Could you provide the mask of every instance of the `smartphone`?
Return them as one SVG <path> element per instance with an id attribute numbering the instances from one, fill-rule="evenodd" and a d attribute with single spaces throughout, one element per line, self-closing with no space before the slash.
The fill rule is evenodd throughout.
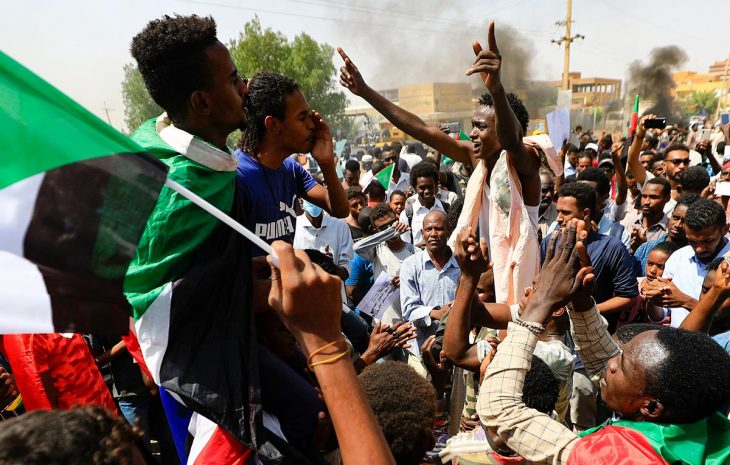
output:
<path id="1" fill-rule="evenodd" d="M 711 139 L 710 138 L 711 133 L 711 129 L 701 129 L 700 136 L 700 141 L 703 141 Z"/>
<path id="2" fill-rule="evenodd" d="M 721 113 L 720 116 L 721 120 L 721 124 L 725 125 L 730 124 L 730 113 Z"/>
<path id="3" fill-rule="evenodd" d="M 644 121 L 644 127 L 648 129 L 650 128 L 655 129 L 664 129 L 666 126 L 666 117 L 658 117 L 654 118 L 651 118 Z"/>
<path id="4" fill-rule="evenodd" d="M 447 123 L 444 125 L 448 128 L 449 134 L 458 134 L 460 131 L 460 123 L 458 122 L 450 122 L 452 123 Z"/>
<path id="5" fill-rule="evenodd" d="M 730 196 L 730 181 L 720 181 L 716 182 L 714 194 L 717 196 Z"/>

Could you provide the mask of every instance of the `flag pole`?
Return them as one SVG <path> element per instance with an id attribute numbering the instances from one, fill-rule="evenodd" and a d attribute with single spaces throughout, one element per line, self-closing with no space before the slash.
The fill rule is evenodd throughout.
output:
<path id="1" fill-rule="evenodd" d="M 242 235 L 271 256 L 271 260 L 275 267 L 279 268 L 279 261 L 271 246 L 255 234 L 219 209 L 204 199 L 180 184 L 168 177 L 165 182 L 165 185 L 172 189 L 224 223 Z"/>

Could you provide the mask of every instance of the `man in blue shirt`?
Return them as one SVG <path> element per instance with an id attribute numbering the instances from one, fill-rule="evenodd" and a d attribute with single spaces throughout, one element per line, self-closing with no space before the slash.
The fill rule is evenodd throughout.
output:
<path id="1" fill-rule="evenodd" d="M 267 73 L 256 74 L 251 80 L 247 108 L 249 124 L 243 132 L 236 155 L 238 159 L 237 184 L 243 211 L 247 212 L 243 224 L 268 243 L 278 239 L 292 243 L 296 226 L 296 208 L 298 199 L 303 198 L 322 208 L 334 217 L 345 218 L 349 213 L 349 206 L 336 171 L 332 140 L 327 124 L 318 113 L 311 110 L 297 83 L 292 79 L 277 73 Z M 289 156 L 295 153 L 310 153 L 320 166 L 327 188 L 318 184 L 306 170 Z M 252 245 L 254 256 L 263 255 L 263 251 Z"/>
<path id="2" fill-rule="evenodd" d="M 403 260 L 400 271 L 400 288 L 401 308 L 404 320 L 414 323 L 418 328 L 418 347 L 421 347 L 427 338 L 434 333 L 439 321 L 445 316 L 455 297 L 456 289 L 461 272 L 454 256 L 447 242 L 451 232 L 448 223 L 447 215 L 442 210 L 434 210 L 427 214 L 423 223 L 423 237 L 427 248 Z"/>
<path id="3" fill-rule="evenodd" d="M 638 292 L 638 288 L 630 257 L 627 250 L 620 241 L 610 236 L 602 235 L 593 231 L 587 236 L 586 245 L 596 278 L 594 282 L 593 296 L 601 313 L 609 323 L 609 331 L 614 332 L 618 318 L 622 311 L 631 309 Z M 570 183 L 561 187 L 557 204 L 558 216 L 556 221 L 561 227 L 573 218 L 582 219 L 589 223 L 595 207 L 596 192 L 587 183 Z M 544 259 L 547 245 L 553 233 L 543 239 L 541 246 L 541 259 Z"/>

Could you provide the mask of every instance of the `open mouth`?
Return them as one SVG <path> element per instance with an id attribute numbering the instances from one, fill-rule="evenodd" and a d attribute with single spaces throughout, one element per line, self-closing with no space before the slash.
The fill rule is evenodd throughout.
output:
<path id="1" fill-rule="evenodd" d="M 474 141 L 473 144 L 473 149 L 474 153 L 479 153 L 482 144 L 481 143 L 481 142 Z"/>

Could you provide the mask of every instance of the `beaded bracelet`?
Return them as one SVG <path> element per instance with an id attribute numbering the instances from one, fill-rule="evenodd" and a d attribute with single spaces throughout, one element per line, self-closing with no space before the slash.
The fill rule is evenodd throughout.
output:
<path id="1" fill-rule="evenodd" d="M 545 333 L 546 329 L 542 324 L 535 322 L 528 322 L 523 320 L 519 318 L 512 319 L 515 324 L 516 324 L 526 328 L 535 335 L 539 335 Z"/>

